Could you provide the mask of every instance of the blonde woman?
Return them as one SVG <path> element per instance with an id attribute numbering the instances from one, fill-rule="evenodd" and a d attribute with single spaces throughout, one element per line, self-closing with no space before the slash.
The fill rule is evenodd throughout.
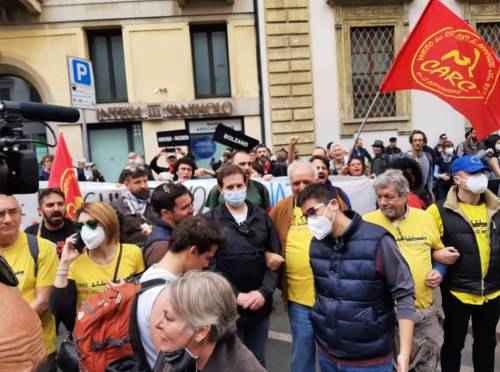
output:
<path id="1" fill-rule="evenodd" d="M 118 217 L 115 211 L 109 204 L 100 202 L 86 203 L 77 211 L 78 222 L 75 227 L 78 232 L 67 239 L 64 246 L 50 301 L 51 308 L 54 315 L 62 320 L 68 330 L 73 330 L 77 308 L 92 295 L 103 292 L 107 287 L 132 275 L 138 274 L 144 271 L 144 264 L 141 250 L 138 246 L 130 244 L 120 244 L 119 239 L 120 229 Z M 81 247 L 77 237 L 79 233 L 81 237 Z"/>
<path id="2" fill-rule="evenodd" d="M 236 320 L 238 316 L 236 301 L 232 288 L 228 281 L 218 274 L 210 272 L 190 272 L 169 283 L 159 296 L 154 306 L 157 307 L 161 316 L 151 324 L 161 335 L 155 346 L 160 352 L 154 372 L 170 372 L 183 365 L 197 371 L 208 372 L 261 372 L 265 370 L 253 355 L 242 343 L 236 335 Z"/>

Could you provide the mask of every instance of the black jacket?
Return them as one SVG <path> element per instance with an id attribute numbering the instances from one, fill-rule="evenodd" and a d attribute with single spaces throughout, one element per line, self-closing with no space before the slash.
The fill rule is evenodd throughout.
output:
<path id="1" fill-rule="evenodd" d="M 497 228 L 500 224 L 500 203 L 497 197 L 488 190 L 482 194 L 483 201 L 488 209 L 488 222 L 483 228 L 488 231 L 490 246 L 490 258 L 486 278 L 482 278 L 481 262 L 474 227 L 477 228 L 478 221 L 470 221 L 458 205 L 457 187 L 453 186 L 449 191 L 447 199 L 436 202 L 443 225 L 443 243 L 447 246 L 454 246 L 460 253 L 459 259 L 452 265 L 448 266 L 447 272 L 442 284 L 445 288 L 477 295 L 486 295 L 500 290 L 500 234 Z"/>
<path id="2" fill-rule="evenodd" d="M 257 289 L 264 297 L 266 301 L 262 308 L 256 311 L 239 308 L 240 320 L 244 321 L 259 320 L 270 314 L 272 309 L 272 295 L 278 281 L 278 273 L 267 268 L 265 258 L 265 251 L 281 254 L 279 238 L 270 218 L 265 210 L 246 201 L 248 207 L 247 220 L 239 226 L 225 205 L 220 205 L 206 214 L 217 224 L 225 239 L 224 245 L 219 248 L 211 265 L 212 270 L 222 273 L 233 286 L 237 294 L 241 292 L 246 293 Z"/>
<path id="3" fill-rule="evenodd" d="M 159 223 L 160 219 L 150 204 L 148 204 L 143 215 L 135 211 L 131 210 L 130 206 L 125 201 L 125 197 L 121 196 L 111 204 L 118 215 L 120 223 L 120 242 L 125 243 L 135 244 L 142 247 L 146 240 L 147 236 L 142 233 L 141 224 L 146 223 L 153 226 Z"/>

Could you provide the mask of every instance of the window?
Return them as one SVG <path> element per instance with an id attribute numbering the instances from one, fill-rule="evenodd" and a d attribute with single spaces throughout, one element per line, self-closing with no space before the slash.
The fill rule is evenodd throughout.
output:
<path id="1" fill-rule="evenodd" d="M 397 51 L 400 49 L 409 30 L 406 20 L 408 19 L 408 7 L 400 1 L 381 1 L 357 0 L 355 5 L 349 0 L 333 0 L 329 2 L 334 8 L 335 19 L 336 53 L 338 77 L 338 97 L 340 112 L 340 136 L 350 138 L 358 129 L 379 88 L 380 84 L 388 71 Z M 395 130 L 400 134 L 407 134 L 413 130 L 410 117 L 411 107 L 411 92 L 407 90 L 384 94 L 380 94 L 368 118 L 366 130 Z"/>
<path id="2" fill-rule="evenodd" d="M 496 51 L 496 55 L 500 57 L 500 22 L 494 23 L 478 23 L 476 27 L 477 27 L 477 31 L 483 39 L 488 45 L 492 47 L 492 49 Z"/>
<path id="3" fill-rule="evenodd" d="M 90 56 L 93 63 L 97 102 L 119 102 L 128 100 L 124 60 L 123 44 L 121 30 L 104 30 L 88 32 L 88 36 Z"/>
<path id="4" fill-rule="evenodd" d="M 227 97 L 231 96 L 229 72 L 229 68 L 227 44 L 227 34 L 226 25 L 215 25 L 211 26 L 191 26 L 191 32 L 192 50 L 193 58 L 196 98 L 220 97 Z"/>
<path id="5" fill-rule="evenodd" d="M 390 66 L 394 56 L 394 27 L 353 27 L 350 29 L 351 47 L 351 59 L 353 104 L 354 118 L 364 118 L 372 102 L 375 97 L 379 87 Z M 395 93 L 387 93 L 379 96 L 370 114 L 370 117 L 390 117 L 396 115 Z"/>

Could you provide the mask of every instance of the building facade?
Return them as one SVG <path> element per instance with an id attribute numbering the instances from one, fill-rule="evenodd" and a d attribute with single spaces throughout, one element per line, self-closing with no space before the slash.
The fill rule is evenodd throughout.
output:
<path id="1" fill-rule="evenodd" d="M 380 0 L 376 1 L 360 0 L 266 0 L 259 10 L 265 20 L 266 37 L 262 38 L 266 53 L 264 67 L 268 81 L 268 89 L 265 93 L 266 109 L 270 111 L 270 128 L 268 138 L 274 148 L 286 147 L 290 133 L 299 134 L 302 144 L 301 153 L 309 153 L 313 145 L 325 146 L 330 142 L 339 142 L 348 147 L 352 146 L 353 138 L 393 59 L 425 8 L 427 0 Z M 401 148 L 409 148 L 408 135 L 415 128 L 428 133 L 429 145 L 434 146 L 440 134 L 445 133 L 456 144 L 464 140 L 464 128 L 470 126 L 464 117 L 434 95 L 418 91 L 402 91 L 380 96 L 375 105 L 362 135 L 368 148 L 375 139 L 387 140 L 391 137 L 397 137 Z M 500 2 L 491 0 L 440 0 L 474 27 L 495 50 L 500 54 Z"/>
<path id="2" fill-rule="evenodd" d="M 259 74 L 254 5 L 252 0 L 139 0 L 135 1 L 105 0 L 84 0 L 77 3 L 70 0 L 0 0 L 0 99 L 15 100 L 36 100 L 50 104 L 70 105 L 70 97 L 67 55 L 92 60 L 96 90 L 97 110 L 85 110 L 88 126 L 89 160 L 95 162 L 109 181 L 115 181 L 131 150 L 144 155 L 148 162 L 158 151 L 156 132 L 186 129 L 191 133 L 191 149 L 200 166 L 209 166 L 211 159 L 218 160 L 224 147 L 210 140 L 217 124 L 224 124 L 261 141 L 263 132 L 261 118 Z M 63 124 L 53 125 L 63 133 L 74 160 L 84 156 L 81 124 Z M 14 86 L 26 86 L 22 95 Z M 39 128 L 37 135 L 43 138 L 44 130 Z"/>

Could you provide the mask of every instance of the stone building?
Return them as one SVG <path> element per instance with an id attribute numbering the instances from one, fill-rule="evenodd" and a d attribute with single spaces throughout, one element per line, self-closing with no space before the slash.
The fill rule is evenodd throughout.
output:
<path id="1" fill-rule="evenodd" d="M 89 157 L 102 171 L 107 180 L 114 181 L 127 159 L 128 151 L 134 151 L 145 155 L 148 162 L 158 151 L 156 132 L 186 129 L 191 133 L 191 149 L 200 165 L 209 166 L 211 159 L 218 160 L 225 146 L 212 142 L 211 137 L 216 125 L 222 123 L 261 141 L 263 132 L 261 113 L 260 84 L 255 14 L 253 0 L 137 0 L 133 1 L 111 0 L 0 0 L 0 100 L 30 100 L 70 106 L 70 92 L 67 62 L 68 55 L 93 61 L 97 106 L 97 110 L 85 110 L 88 127 Z M 83 157 L 83 141 L 81 124 L 64 124 L 55 125 L 64 134 L 74 160 Z M 47 137 L 44 128 L 39 125 L 26 125 L 27 135 L 41 139 Z M 48 149 L 42 146 L 37 149 L 40 156 Z"/>
<path id="2" fill-rule="evenodd" d="M 292 132 L 301 136 L 301 152 L 308 154 L 314 145 L 325 145 L 332 141 L 352 146 L 352 139 L 395 55 L 416 23 L 426 5 L 427 0 L 265 0 L 259 9 L 265 21 L 265 62 L 264 69 L 268 78 L 268 90 L 264 93 L 270 115 L 268 142 L 272 141 L 273 148 L 285 147 Z M 375 105 L 362 136 L 367 148 L 376 139 L 382 139 L 386 144 L 389 137 L 398 137 L 400 146 L 408 149 L 407 135 L 414 129 L 424 130 L 429 138 L 429 143 L 432 147 L 444 131 L 455 144 L 463 141 L 464 127 L 469 126 L 465 118 L 437 97 L 418 91 L 401 91 L 382 95 Z M 440 0 L 474 27 L 495 50 L 500 54 L 500 2 L 491 0 Z"/>

